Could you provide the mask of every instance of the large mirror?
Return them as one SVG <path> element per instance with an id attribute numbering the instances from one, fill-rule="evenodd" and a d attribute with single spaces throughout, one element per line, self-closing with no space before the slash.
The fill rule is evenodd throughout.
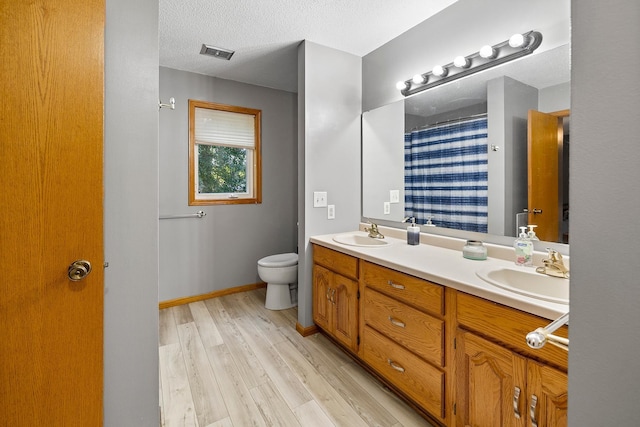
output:
<path id="1" fill-rule="evenodd" d="M 535 224 L 541 240 L 562 243 L 569 242 L 568 172 L 570 103 L 570 44 L 535 53 L 523 58 L 425 91 L 397 102 L 363 113 L 363 217 L 383 222 L 399 222 L 408 216 L 414 216 L 420 225 L 430 220 L 437 227 L 484 233 L 497 236 L 516 236 L 519 225 Z M 479 156 L 459 162 L 478 165 L 465 170 L 455 168 L 437 172 L 438 154 L 417 152 L 416 145 L 434 145 L 424 142 L 424 138 L 458 139 L 446 132 L 460 132 L 460 146 L 451 146 L 458 152 L 470 138 L 467 133 L 473 128 L 478 134 L 476 142 L 484 148 Z M 541 135 L 551 136 L 551 153 L 536 155 L 542 146 Z M 446 187 L 463 175 L 463 184 L 452 191 Z M 547 130 L 538 130 L 536 122 L 546 119 Z M 536 112 L 544 113 L 540 120 Z M 448 149 L 434 150 L 441 153 Z"/>

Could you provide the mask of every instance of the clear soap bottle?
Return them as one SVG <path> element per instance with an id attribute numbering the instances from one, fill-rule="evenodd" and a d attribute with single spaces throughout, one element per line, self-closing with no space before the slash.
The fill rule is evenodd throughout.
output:
<path id="1" fill-rule="evenodd" d="M 539 239 L 536 234 L 535 231 L 535 227 L 536 229 L 537 225 L 528 225 L 529 230 L 527 234 L 530 240 L 535 241 L 539 241 Z"/>
<path id="2" fill-rule="evenodd" d="M 526 230 L 527 227 L 522 226 L 520 229 L 521 231 L 519 237 L 515 240 L 514 244 L 515 254 L 515 264 L 519 266 L 532 266 L 533 244 L 531 240 L 528 236 Z"/>

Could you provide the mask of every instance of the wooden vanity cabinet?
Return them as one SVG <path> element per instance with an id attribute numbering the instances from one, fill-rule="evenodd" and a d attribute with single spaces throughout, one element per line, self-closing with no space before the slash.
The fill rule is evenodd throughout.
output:
<path id="1" fill-rule="evenodd" d="M 566 351 L 551 345 L 535 350 L 528 347 L 525 340 L 527 333 L 547 324 L 549 320 L 449 288 L 314 244 L 313 287 L 313 318 L 316 325 L 352 353 L 354 357 L 418 409 L 433 423 L 451 427 L 562 427 L 567 425 L 567 382 L 568 355 Z M 569 329 L 565 326 L 556 331 L 556 335 L 567 337 Z"/>
<path id="2" fill-rule="evenodd" d="M 549 321 L 463 293 L 457 293 L 458 327 L 456 335 L 457 379 L 456 384 L 456 426 L 468 427 L 558 427 L 567 425 L 567 355 L 565 351 L 549 345 L 539 350 L 527 349 L 525 341 L 526 332 L 545 325 Z M 558 332 L 563 335 L 567 333 L 566 327 Z M 506 337 L 502 341 L 497 336 Z"/>
<path id="3" fill-rule="evenodd" d="M 529 360 L 527 372 L 528 372 L 527 382 L 528 396 L 537 396 L 537 408 L 532 409 L 534 416 L 537 421 L 537 426 L 533 423 L 533 419 L 529 417 L 527 426 L 540 427 L 564 427 L 568 425 L 568 378 L 566 373 L 536 362 Z M 529 401 L 529 409 L 531 410 L 532 401 Z"/>
<path id="4" fill-rule="evenodd" d="M 313 286 L 313 317 L 315 324 L 326 332 L 354 353 L 358 351 L 359 325 L 358 321 L 359 307 L 358 259 L 354 257 L 330 250 L 320 246 L 314 245 Z"/>
<path id="5" fill-rule="evenodd" d="M 423 408 L 432 416 L 440 422 L 444 422 L 446 415 L 445 411 L 444 288 L 424 280 L 365 261 L 361 261 L 361 284 L 364 294 L 361 303 L 363 315 L 362 359 L 403 394 Z"/>
<path id="6" fill-rule="evenodd" d="M 526 393 L 526 359 L 502 347 L 481 338 L 471 333 L 459 330 L 456 338 L 460 367 L 458 375 L 456 411 L 459 425 L 466 427 L 525 427 L 525 408 L 524 404 Z"/>

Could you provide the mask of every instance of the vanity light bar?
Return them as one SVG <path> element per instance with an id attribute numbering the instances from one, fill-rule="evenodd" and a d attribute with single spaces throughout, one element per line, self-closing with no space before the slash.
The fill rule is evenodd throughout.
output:
<path id="1" fill-rule="evenodd" d="M 492 46 L 484 46 L 481 51 L 464 57 L 457 57 L 455 61 L 443 66 L 436 66 L 433 70 L 423 74 L 414 75 L 412 79 L 396 83 L 396 87 L 405 97 L 439 85 L 471 74 L 521 57 L 530 54 L 538 48 L 542 41 L 542 33 L 535 31 L 530 31 L 520 35 L 514 35 L 510 39 Z"/>

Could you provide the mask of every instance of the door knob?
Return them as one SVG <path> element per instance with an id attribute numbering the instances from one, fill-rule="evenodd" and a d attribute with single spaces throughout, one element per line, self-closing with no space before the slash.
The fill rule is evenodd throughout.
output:
<path id="1" fill-rule="evenodd" d="M 534 215 L 538 214 L 542 214 L 542 209 L 535 208 L 532 210 L 526 209 L 522 210 L 527 213 L 533 213 Z"/>
<path id="2" fill-rule="evenodd" d="M 76 260 L 69 266 L 68 271 L 68 276 L 70 280 L 75 281 L 79 281 L 84 279 L 91 271 L 91 265 L 89 261 L 83 260 Z"/>

